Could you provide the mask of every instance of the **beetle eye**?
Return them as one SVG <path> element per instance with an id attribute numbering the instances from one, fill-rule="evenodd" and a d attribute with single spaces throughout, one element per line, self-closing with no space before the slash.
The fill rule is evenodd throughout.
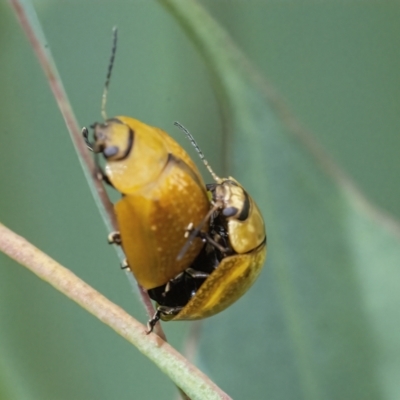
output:
<path id="1" fill-rule="evenodd" d="M 222 214 L 226 217 L 231 217 L 237 214 L 239 210 L 235 207 L 227 207 L 223 209 Z"/>
<path id="2" fill-rule="evenodd" d="M 104 147 L 103 153 L 104 157 L 108 159 L 118 154 L 119 150 L 119 148 L 115 146 L 110 146 L 105 148 Z"/>

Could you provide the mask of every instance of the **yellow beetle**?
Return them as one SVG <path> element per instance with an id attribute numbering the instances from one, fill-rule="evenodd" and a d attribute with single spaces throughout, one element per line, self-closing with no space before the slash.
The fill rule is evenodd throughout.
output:
<path id="1" fill-rule="evenodd" d="M 186 240 L 185 231 L 190 223 L 200 224 L 211 207 L 205 185 L 197 168 L 186 152 L 168 135 L 160 129 L 150 126 L 130 117 L 121 116 L 92 125 L 94 142 L 87 141 L 88 146 L 96 153 L 102 153 L 107 162 L 103 173 L 106 181 L 124 196 L 114 206 L 120 233 L 114 236 L 122 245 L 129 266 L 139 284 L 147 290 L 163 285 L 189 267 L 204 245 L 200 237 L 196 239 L 178 262 L 177 257 Z M 87 129 L 84 134 L 87 139 L 88 134 Z"/>
<path id="2" fill-rule="evenodd" d="M 158 302 L 157 311 L 148 324 L 149 333 L 158 320 L 193 320 L 206 318 L 221 312 L 242 296 L 256 280 L 263 266 L 266 256 L 266 234 L 263 218 L 259 209 L 254 201 L 237 181 L 232 178 L 219 178 L 212 170 L 192 136 L 182 125 L 176 123 L 186 134 L 196 148 L 200 156 L 212 175 L 216 183 L 207 185 L 212 197 L 211 220 L 208 234 L 200 233 L 201 223 L 198 228 L 193 230 L 191 236 L 179 255 L 185 254 L 195 236 L 200 236 L 207 240 L 207 244 L 190 267 L 167 284 L 149 291 L 149 295 Z"/>
<path id="3" fill-rule="evenodd" d="M 114 27 L 112 52 L 102 99 L 102 115 L 105 122 L 92 124 L 94 141 L 90 142 L 88 128 L 83 128 L 82 133 L 89 149 L 96 153 L 102 153 L 106 161 L 104 171 L 99 167 L 103 179 L 122 194 L 122 198 L 114 205 L 119 231 L 109 236 L 110 243 L 121 244 L 127 258 L 128 265 L 140 285 L 147 290 L 164 284 L 189 267 L 204 245 L 200 237 L 196 239 L 181 259 L 177 261 L 177 255 L 186 241 L 185 232 L 190 223 L 199 224 L 210 209 L 210 203 L 204 182 L 195 164 L 179 144 L 161 129 L 147 125 L 135 119 L 124 116 L 107 119 L 105 109 L 107 94 L 117 46 L 117 29 Z M 208 222 L 203 226 L 207 232 Z"/>

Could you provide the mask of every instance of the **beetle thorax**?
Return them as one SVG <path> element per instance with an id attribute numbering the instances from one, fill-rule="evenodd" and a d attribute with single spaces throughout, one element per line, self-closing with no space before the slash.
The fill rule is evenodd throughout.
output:
<path id="1" fill-rule="evenodd" d="M 151 127 L 131 118 L 121 117 L 106 121 L 107 129 L 98 130 L 98 135 L 95 142 L 102 140 L 104 148 L 103 153 L 107 159 L 107 163 L 105 169 L 107 176 L 115 188 L 123 194 L 133 193 L 139 190 L 145 191 L 147 186 L 155 183 L 160 176 L 168 161 L 168 151 L 162 137 L 156 128 Z M 110 153 L 116 155 L 110 157 Z"/>

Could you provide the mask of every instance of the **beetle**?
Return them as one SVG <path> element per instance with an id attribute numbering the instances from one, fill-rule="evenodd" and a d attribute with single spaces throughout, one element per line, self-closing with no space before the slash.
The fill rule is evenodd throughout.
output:
<path id="1" fill-rule="evenodd" d="M 102 114 L 104 122 L 92 124 L 93 141 L 89 140 L 89 130 L 83 127 L 82 132 L 88 148 L 96 154 L 102 154 L 105 160 L 105 167 L 101 169 L 96 156 L 96 161 L 102 179 L 122 194 L 122 198 L 114 205 L 119 231 L 109 236 L 109 242 L 121 245 L 127 258 L 127 263 L 140 285 L 147 290 L 164 284 L 189 267 L 204 245 L 202 238 L 196 238 L 179 261 L 177 255 L 186 241 L 185 232 L 188 224 L 199 224 L 210 209 L 209 195 L 200 173 L 195 164 L 183 148 L 163 130 L 148 125 L 136 119 L 124 116 L 119 116 L 108 119 L 105 112 L 106 99 L 117 46 L 117 29 L 113 28 L 113 46 L 102 98 Z M 208 222 L 204 226 L 204 231 L 208 230 Z"/>
<path id="2" fill-rule="evenodd" d="M 150 332 L 159 319 L 166 321 L 189 320 L 203 319 L 221 312 L 237 300 L 247 291 L 257 278 L 261 271 L 266 258 L 267 248 L 267 239 L 263 217 L 256 203 L 239 183 L 233 178 L 220 178 L 212 170 L 190 132 L 179 123 L 174 124 L 183 130 L 196 149 L 214 179 L 215 183 L 206 185 L 210 193 L 212 206 L 205 219 L 211 218 L 209 232 L 205 234 L 201 230 L 204 220 L 196 229 L 192 229 L 191 235 L 179 254 L 178 259 L 185 254 L 191 243 L 198 235 L 208 242 L 190 267 L 165 285 L 148 291 L 151 298 L 157 301 L 157 311 L 153 317 L 148 323 L 148 332 Z"/>
<path id="3" fill-rule="evenodd" d="M 118 116 L 92 125 L 94 141 L 88 144 L 95 153 L 102 153 L 106 161 L 104 172 L 104 179 L 122 194 L 122 198 L 114 205 L 119 230 L 110 240 L 121 244 L 127 258 L 128 265 L 140 285 L 147 290 L 164 284 L 189 267 L 204 245 L 202 238 L 196 238 L 180 260 L 176 260 L 179 252 L 186 242 L 185 231 L 190 223 L 199 224 L 210 209 L 210 204 L 205 185 L 197 168 L 186 152 L 170 136 L 160 129 L 150 126 L 130 117 Z"/>

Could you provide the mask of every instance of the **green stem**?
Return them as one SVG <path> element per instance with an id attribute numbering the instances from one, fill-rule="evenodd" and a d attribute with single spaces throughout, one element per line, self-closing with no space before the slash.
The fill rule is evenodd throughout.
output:
<path id="1" fill-rule="evenodd" d="M 82 307 L 131 343 L 141 352 L 151 360 L 179 387 L 193 400 L 199 399 L 231 399 L 204 374 L 193 365 L 188 362 L 184 357 L 167 343 L 154 333 L 146 335 L 146 327 L 140 323 L 118 306 L 114 304 L 75 275 L 69 270 L 61 265 L 20 236 L 0 223 L 0 250 L 35 274 Z"/>

